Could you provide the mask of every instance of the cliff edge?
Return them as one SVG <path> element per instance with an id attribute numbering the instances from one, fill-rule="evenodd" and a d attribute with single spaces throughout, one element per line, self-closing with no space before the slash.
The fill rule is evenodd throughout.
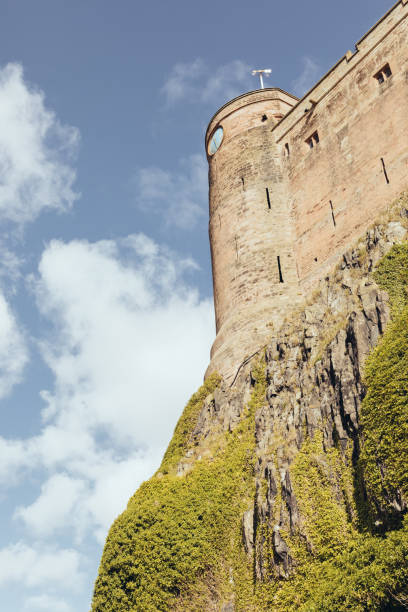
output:
<path id="1" fill-rule="evenodd" d="M 280 611 L 407 610 L 408 606 L 408 523 L 406 515 L 408 494 L 408 322 L 408 198 L 405 193 L 340 260 L 336 268 L 317 284 L 313 295 L 272 332 L 268 344 L 240 368 L 229 384 L 213 373 L 186 406 L 158 472 L 135 493 L 122 515 L 114 522 L 107 539 L 94 592 L 92 612 L 153 611 L 223 612 Z"/>

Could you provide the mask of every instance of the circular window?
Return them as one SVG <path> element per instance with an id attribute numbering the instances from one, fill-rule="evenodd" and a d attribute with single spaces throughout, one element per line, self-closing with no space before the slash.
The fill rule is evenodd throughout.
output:
<path id="1" fill-rule="evenodd" d="M 212 155 L 216 153 L 222 142 L 223 138 L 223 129 L 222 127 L 218 127 L 215 131 L 210 139 L 208 147 L 208 151 L 210 155 Z"/>

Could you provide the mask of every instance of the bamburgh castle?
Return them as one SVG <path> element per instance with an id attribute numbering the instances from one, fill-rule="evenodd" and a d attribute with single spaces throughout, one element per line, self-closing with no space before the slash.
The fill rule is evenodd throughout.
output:
<path id="1" fill-rule="evenodd" d="M 218 370 L 231 383 L 241 363 L 266 343 L 272 332 L 338 261 L 340 257 L 370 225 L 379 213 L 408 186 L 408 43 L 408 0 L 401 0 L 349 51 L 301 100 L 278 88 L 263 89 L 242 95 L 224 105 L 210 121 L 206 135 L 206 148 L 209 164 L 210 236 L 212 259 L 217 336 L 212 348 L 210 365 L 206 373 Z"/>
<path id="2" fill-rule="evenodd" d="M 400 0 L 301 100 L 275 87 L 249 92 L 225 104 L 209 122 L 205 143 L 209 165 L 210 232 L 217 334 L 204 383 L 185 406 L 158 472 L 134 494 L 108 535 L 95 588 L 92 612 L 203 612 L 397 612 L 408 609 L 408 290 L 408 0 Z"/>

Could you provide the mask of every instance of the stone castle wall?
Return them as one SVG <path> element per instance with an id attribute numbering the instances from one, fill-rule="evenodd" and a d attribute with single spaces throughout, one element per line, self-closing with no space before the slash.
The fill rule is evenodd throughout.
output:
<path id="1" fill-rule="evenodd" d="M 334 264 L 338 258 L 371 224 L 380 211 L 397 196 L 408 184 L 408 0 L 401 0 L 357 44 L 354 54 L 350 52 L 300 101 L 279 89 L 266 89 L 246 94 L 228 103 L 218 111 L 209 124 L 205 145 L 218 126 L 224 128 L 224 139 L 218 151 L 208 158 L 210 170 L 210 228 L 217 335 L 212 350 L 209 371 L 217 370 L 230 380 L 243 360 L 265 344 L 275 328 L 280 326 L 286 313 L 293 309 Z M 375 75 L 388 64 L 392 73 L 380 84 Z M 317 132 L 319 142 L 310 148 L 307 140 Z"/>

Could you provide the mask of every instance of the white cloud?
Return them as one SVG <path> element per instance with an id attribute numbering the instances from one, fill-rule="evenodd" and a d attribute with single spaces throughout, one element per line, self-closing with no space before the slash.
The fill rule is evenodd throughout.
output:
<path id="1" fill-rule="evenodd" d="M 22 256 L 18 255 L 11 249 L 7 243 L 7 239 L 0 240 L 0 276 L 2 280 L 11 281 L 9 289 L 12 293 L 16 292 L 15 286 L 17 281 L 21 276 L 21 267 L 24 260 Z"/>
<path id="2" fill-rule="evenodd" d="M 295 94 L 299 97 L 303 97 L 304 94 L 314 86 L 318 79 L 320 74 L 320 66 L 313 60 L 309 57 L 303 57 L 302 60 L 303 68 L 302 72 L 292 83 L 292 87 Z"/>
<path id="3" fill-rule="evenodd" d="M 153 166 L 139 169 L 136 173 L 132 181 L 133 186 L 136 193 L 136 202 L 139 209 L 160 216 L 166 226 L 173 226 L 183 229 L 190 229 L 194 227 L 198 220 L 206 214 L 206 206 L 208 191 L 208 173 L 207 164 L 203 155 L 195 154 L 182 160 L 180 172 L 173 173 Z"/>
<path id="4" fill-rule="evenodd" d="M 63 601 L 52 596 L 46 594 L 30 597 L 25 601 L 24 608 L 30 612 L 34 610 L 38 610 L 50 612 L 71 612 L 72 608 L 67 604 Z"/>
<path id="5" fill-rule="evenodd" d="M 36 536 L 49 536 L 57 529 L 64 525 L 71 524 L 71 518 L 74 514 L 80 497 L 84 494 L 86 488 L 84 480 L 74 479 L 63 473 L 61 474 L 55 474 L 47 481 L 43 484 L 40 495 L 34 503 L 27 507 L 18 507 L 15 513 L 15 516 L 22 519 L 30 529 Z"/>
<path id="6" fill-rule="evenodd" d="M 4 485 L 8 484 L 9 485 L 16 484 L 21 478 L 22 472 L 22 468 L 26 467 L 30 465 L 34 467 L 34 457 L 30 451 L 26 442 L 22 440 L 8 440 L 0 437 L 0 483 Z"/>
<path id="7" fill-rule="evenodd" d="M 189 63 L 177 63 L 172 69 L 161 90 L 167 104 L 172 105 L 183 100 L 194 102 L 209 103 L 213 105 L 218 105 L 245 92 L 256 88 L 249 65 L 240 60 L 234 60 L 213 70 L 203 61 L 203 60 L 199 58 Z"/>
<path id="8" fill-rule="evenodd" d="M 30 547 L 21 542 L 0 549 L 0 587 L 13 582 L 21 586 L 33 588 L 37 587 L 55 585 L 66 590 L 76 590 L 82 582 L 83 577 L 79 568 L 79 553 L 71 549 L 60 549 L 54 548 L 42 549 Z"/>
<path id="9" fill-rule="evenodd" d="M 197 93 L 197 81 L 209 72 L 205 63 L 201 58 L 197 58 L 193 62 L 185 63 L 178 63 L 174 65 L 170 73 L 161 90 L 165 97 L 167 102 L 172 103 L 178 102 L 187 97 L 195 97 Z"/>
<path id="10" fill-rule="evenodd" d="M 77 197 L 73 190 L 75 172 L 69 163 L 77 148 L 79 133 L 76 129 L 61 124 L 53 112 L 45 107 L 43 93 L 29 86 L 24 79 L 21 64 L 9 64 L 0 70 L 0 221 L 8 220 L 20 224 L 34 220 L 44 209 L 66 210 L 70 208 Z"/>
<path id="11" fill-rule="evenodd" d="M 11 310 L 3 294 L 0 291 L 0 398 L 5 397 L 17 383 L 21 380 L 24 368 L 28 360 L 28 351 L 24 337 L 18 326 L 16 319 Z"/>
<path id="12" fill-rule="evenodd" d="M 102 431 L 122 444 L 128 439 L 134 449 L 136 440 L 142 445 L 147 440 L 162 444 L 167 441 L 169 421 L 159 397 L 167 398 L 166 386 L 175 393 L 173 401 L 185 399 L 185 388 L 181 391 L 179 386 L 185 375 L 185 367 L 196 381 L 202 374 L 213 329 L 211 304 L 207 301 L 200 302 L 196 291 L 185 284 L 182 274 L 191 262 L 179 261 L 175 255 L 165 250 L 154 251 L 154 243 L 139 235 L 120 244 L 109 241 L 94 243 L 74 241 L 68 244 L 54 240 L 44 253 L 40 265 L 41 280 L 38 286 L 39 307 L 43 314 L 54 319 L 58 335 L 43 346 L 44 355 L 56 378 L 55 391 L 48 397 L 48 414 L 57 414 L 68 431 L 73 428 L 83 432 Z M 157 388 L 157 377 L 164 392 Z"/>
<path id="13" fill-rule="evenodd" d="M 157 468 L 178 417 L 190 393 L 198 387 L 209 358 L 209 347 L 214 335 L 213 310 L 209 300 L 200 300 L 197 291 L 186 282 L 186 276 L 198 268 L 191 260 L 183 260 L 140 233 L 119 241 L 71 242 L 52 241 L 45 251 L 40 262 L 38 279 L 32 281 L 41 313 L 53 323 L 49 336 L 40 347 L 55 379 L 54 389 L 42 392 L 46 405 L 43 412 L 44 426 L 40 434 L 26 440 L 0 440 L 0 452 L 3 478 L 22 469 L 45 470 L 48 475 L 36 499 L 16 511 L 15 518 L 24 522 L 28 534 L 37 538 L 49 538 L 58 530 L 71 530 L 78 542 L 91 532 L 102 543 L 112 521 L 125 507 L 127 500 L 141 482 Z"/>

